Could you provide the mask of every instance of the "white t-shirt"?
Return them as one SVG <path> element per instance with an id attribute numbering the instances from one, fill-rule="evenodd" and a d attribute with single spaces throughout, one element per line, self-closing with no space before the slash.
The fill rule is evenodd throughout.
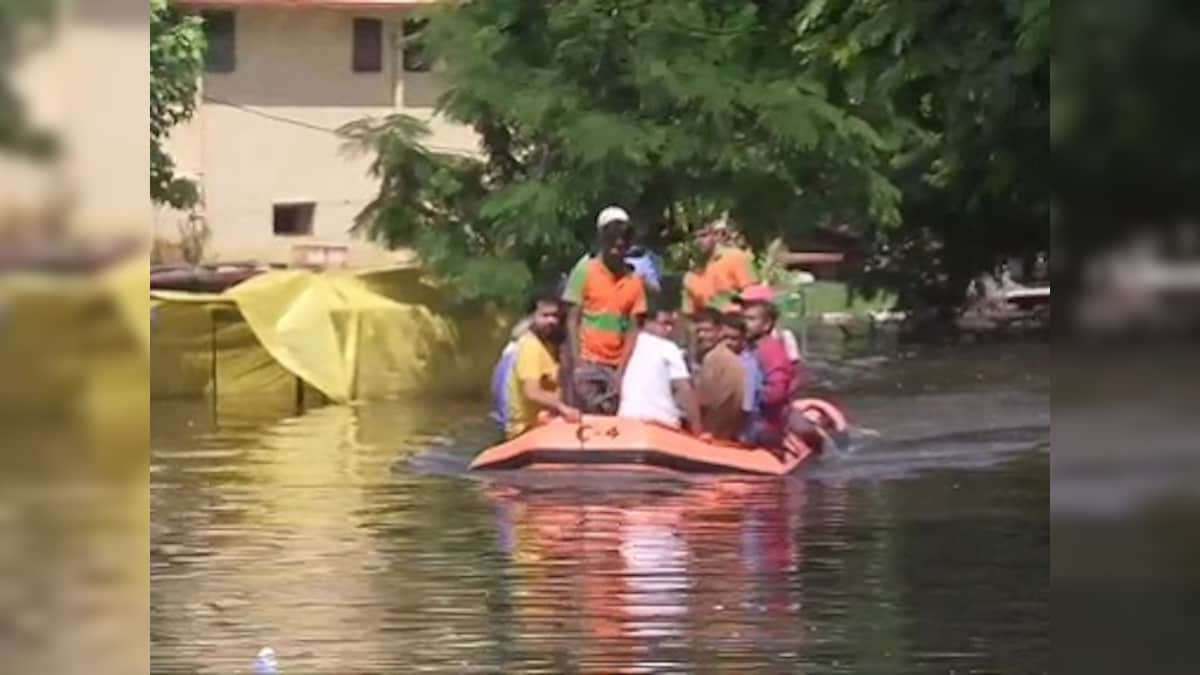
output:
<path id="1" fill-rule="evenodd" d="M 675 428 L 680 428 L 682 415 L 673 394 L 672 381 L 690 378 L 682 350 L 674 342 L 642 331 L 637 336 L 637 340 L 622 380 L 619 416 L 660 423 Z"/>

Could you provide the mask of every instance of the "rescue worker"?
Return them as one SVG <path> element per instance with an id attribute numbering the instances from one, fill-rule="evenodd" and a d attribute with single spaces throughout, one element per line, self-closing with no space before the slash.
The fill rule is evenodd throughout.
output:
<path id="1" fill-rule="evenodd" d="M 582 268 L 569 279 L 563 298 L 573 304 L 568 319 L 569 352 L 573 367 L 574 402 L 587 413 L 613 415 L 618 408 L 620 387 L 625 368 L 633 349 L 638 329 L 637 319 L 646 312 L 646 294 L 644 282 L 626 261 L 632 233 L 627 215 L 620 208 L 608 207 L 597 218 L 599 255 L 588 259 Z"/>
<path id="2" fill-rule="evenodd" d="M 706 226 L 697 233 L 696 241 L 704 260 L 703 265 L 689 274 L 685 280 L 685 310 L 693 313 L 709 307 L 722 311 L 735 310 L 731 303 L 740 291 L 756 283 L 758 279 L 751 254 L 745 249 L 732 246 L 727 242 L 728 226 L 724 220 L 718 220 Z"/>

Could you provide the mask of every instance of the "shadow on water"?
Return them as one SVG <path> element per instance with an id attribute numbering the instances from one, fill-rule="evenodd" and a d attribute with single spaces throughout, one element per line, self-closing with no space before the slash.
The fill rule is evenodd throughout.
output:
<path id="1" fill-rule="evenodd" d="M 851 376 L 839 388 L 860 429 L 852 447 L 793 479 L 516 473 L 475 475 L 464 470 L 471 455 L 496 440 L 480 403 L 381 402 L 355 407 L 323 408 L 298 416 L 231 402 L 215 417 L 202 403 L 155 403 L 152 433 L 151 638 L 154 673 L 246 673 L 258 649 L 269 644 L 278 653 L 282 672 L 328 673 L 439 672 L 803 672 L 807 673 L 1048 672 L 1048 401 L 1038 381 L 977 378 L 973 353 L 953 368 L 934 359 L 886 365 L 857 390 Z M 933 376 L 934 368 L 967 375 L 960 383 Z"/>

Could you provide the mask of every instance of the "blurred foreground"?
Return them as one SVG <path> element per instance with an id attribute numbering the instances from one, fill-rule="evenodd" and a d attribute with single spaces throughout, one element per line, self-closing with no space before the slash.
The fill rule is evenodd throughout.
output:
<path id="1" fill-rule="evenodd" d="M 148 513 L 148 311 L 145 233 L 149 231 L 147 108 L 147 4 L 102 0 L 93 2 L 5 2 L 0 13 L 0 374 L 0 450 L 0 541 L 4 541 L 0 597 L 2 673 L 147 673 Z"/>

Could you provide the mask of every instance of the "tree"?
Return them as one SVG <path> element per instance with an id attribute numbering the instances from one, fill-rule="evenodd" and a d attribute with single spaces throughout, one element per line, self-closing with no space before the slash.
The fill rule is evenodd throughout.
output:
<path id="1" fill-rule="evenodd" d="M 897 223 L 899 194 L 884 172 L 889 149 L 885 136 L 855 110 L 832 103 L 824 83 L 801 70 L 792 52 L 793 20 L 805 2 L 732 2 L 715 0 L 582 0 L 560 4 L 529 0 L 454 3 L 434 13 L 424 41 L 440 64 L 447 91 L 438 104 L 443 115 L 474 127 L 481 139 L 481 158 L 453 158 L 418 148 L 423 131 L 402 117 L 358 123 L 343 130 L 356 146 L 375 152 L 374 172 L 382 179 L 380 197 L 361 215 L 358 228 L 379 240 L 412 244 L 466 296 L 513 298 L 512 291 L 530 280 L 557 276 L 588 247 L 594 236 L 593 215 L 609 202 L 623 205 L 660 240 L 676 241 L 699 221 L 727 209 L 758 244 L 786 229 L 816 224 L 830 209 L 851 204 L 881 223 Z"/>
<path id="2" fill-rule="evenodd" d="M 993 262 L 997 254 L 1049 247 L 1049 0 L 756 0 L 582 0 L 562 4 L 532 0 L 454 3 L 436 12 L 424 40 L 440 62 L 448 90 L 439 103 L 442 114 L 474 127 L 483 141 L 478 160 L 449 157 L 418 148 L 423 131 L 402 118 L 353 125 L 345 130 L 357 145 L 375 151 L 382 192 L 360 220 L 359 229 L 385 241 L 414 243 L 424 256 L 474 296 L 509 294 L 519 282 L 491 285 L 500 268 L 525 280 L 561 272 L 591 243 L 593 213 L 608 203 L 621 203 L 662 242 L 678 241 L 697 223 L 727 209 L 755 245 L 823 223 L 849 227 L 878 251 L 859 286 L 898 289 L 906 304 L 952 307 L 960 300 L 965 279 Z"/>
<path id="3" fill-rule="evenodd" d="M 805 71 L 821 73 L 838 105 L 853 107 L 869 120 L 890 120 L 888 127 L 900 131 L 889 175 L 904 193 L 903 227 L 884 232 L 865 227 L 880 253 L 867 283 L 900 290 L 905 304 L 952 308 L 960 302 L 967 278 L 995 263 L 996 256 L 1049 249 L 1050 173 L 1051 159 L 1049 150 L 1050 0 L 982 0 L 966 3 L 949 0 L 845 0 L 811 3 L 797 23 L 798 47 Z"/>
<path id="4" fill-rule="evenodd" d="M 203 70 L 205 43 L 201 18 L 181 12 L 167 0 L 151 0 L 150 41 L 150 126 L 151 144 L 150 167 L 150 194 L 155 203 L 164 203 L 177 208 L 187 208 L 194 204 L 198 196 L 195 185 L 190 181 L 175 176 L 174 163 L 163 145 L 172 127 L 191 118 L 195 110 L 199 81 Z"/>

